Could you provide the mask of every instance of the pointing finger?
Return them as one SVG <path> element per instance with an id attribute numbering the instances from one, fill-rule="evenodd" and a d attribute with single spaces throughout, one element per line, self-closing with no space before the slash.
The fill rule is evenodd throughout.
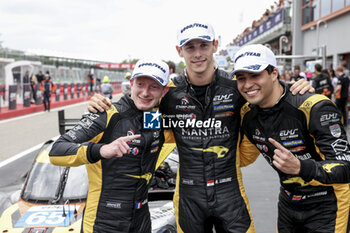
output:
<path id="1" fill-rule="evenodd" d="M 122 137 L 121 139 L 125 142 L 132 141 L 130 140 L 136 139 L 141 137 L 141 134 L 135 134 L 137 135 L 133 135 Z"/>
<path id="2" fill-rule="evenodd" d="M 282 151 L 286 149 L 280 144 L 280 143 L 275 140 L 271 138 L 268 139 L 270 143 L 274 145 L 276 148 L 277 149 L 281 150 Z"/>

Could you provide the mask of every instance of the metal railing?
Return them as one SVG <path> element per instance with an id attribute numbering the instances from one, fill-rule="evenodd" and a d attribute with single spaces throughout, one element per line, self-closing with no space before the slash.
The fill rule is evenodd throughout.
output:
<path id="1" fill-rule="evenodd" d="M 316 59 L 314 60 L 321 59 L 322 61 L 322 67 L 326 67 L 326 47 L 324 44 L 322 47 L 322 54 L 321 56 L 317 55 L 276 55 L 276 59 Z"/>

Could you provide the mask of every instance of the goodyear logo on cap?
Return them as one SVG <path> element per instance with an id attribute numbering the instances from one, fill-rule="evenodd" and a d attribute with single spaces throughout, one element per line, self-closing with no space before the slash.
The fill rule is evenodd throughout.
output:
<path id="1" fill-rule="evenodd" d="M 242 54 L 240 54 L 235 60 L 235 64 L 237 61 L 237 60 L 245 56 L 253 56 L 260 57 L 261 55 L 261 53 L 251 52 L 246 52 Z"/>
<path id="2" fill-rule="evenodd" d="M 141 64 L 137 67 L 147 66 L 151 66 L 155 67 L 159 69 L 164 73 L 166 73 L 166 70 L 162 67 L 159 65 L 155 63 L 143 63 Z"/>
<path id="3" fill-rule="evenodd" d="M 179 31 L 182 33 L 188 29 L 196 27 L 201 27 L 207 29 L 208 29 L 208 26 L 203 24 L 195 23 L 193 24 L 191 24 L 186 26 L 182 29 Z"/>

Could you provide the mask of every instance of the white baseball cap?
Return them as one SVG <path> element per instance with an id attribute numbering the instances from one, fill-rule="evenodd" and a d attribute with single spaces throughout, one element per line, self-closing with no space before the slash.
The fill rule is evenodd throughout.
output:
<path id="1" fill-rule="evenodd" d="M 181 47 L 190 41 L 196 39 L 198 39 L 210 42 L 215 40 L 215 34 L 214 30 L 212 26 L 208 24 L 194 23 L 185 26 L 179 29 L 177 35 L 177 43 L 179 47 Z"/>
<path id="2" fill-rule="evenodd" d="M 133 79 L 142 76 L 146 76 L 152 78 L 157 81 L 160 85 L 165 86 L 168 84 L 169 78 L 169 66 L 164 62 L 160 60 L 146 60 L 142 59 L 137 62 L 133 71 L 130 79 Z"/>
<path id="3" fill-rule="evenodd" d="M 245 46 L 239 50 L 236 54 L 234 58 L 235 66 L 233 72 L 234 73 L 238 72 L 239 71 L 244 71 L 254 73 L 259 73 L 266 69 L 267 65 L 272 65 L 273 67 L 277 67 L 276 58 L 274 54 L 270 49 L 265 46 L 261 44 L 251 44 L 253 45 L 249 45 Z"/>

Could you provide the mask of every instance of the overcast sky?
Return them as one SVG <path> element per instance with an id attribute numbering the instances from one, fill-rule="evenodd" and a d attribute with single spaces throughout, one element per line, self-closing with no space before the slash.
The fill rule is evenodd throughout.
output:
<path id="1" fill-rule="evenodd" d="M 3 47 L 22 50 L 47 55 L 63 56 L 113 62 L 118 63 L 125 59 L 154 57 L 177 62 L 181 61 L 177 54 L 175 47 L 176 43 L 176 35 L 178 28 L 186 24 L 196 22 L 207 22 L 213 25 L 216 35 L 221 37 L 221 48 L 223 48 L 256 19 L 259 19 L 266 9 L 275 4 L 273 0 L 194 0 L 98 0 L 0 0 L 0 39 Z"/>

